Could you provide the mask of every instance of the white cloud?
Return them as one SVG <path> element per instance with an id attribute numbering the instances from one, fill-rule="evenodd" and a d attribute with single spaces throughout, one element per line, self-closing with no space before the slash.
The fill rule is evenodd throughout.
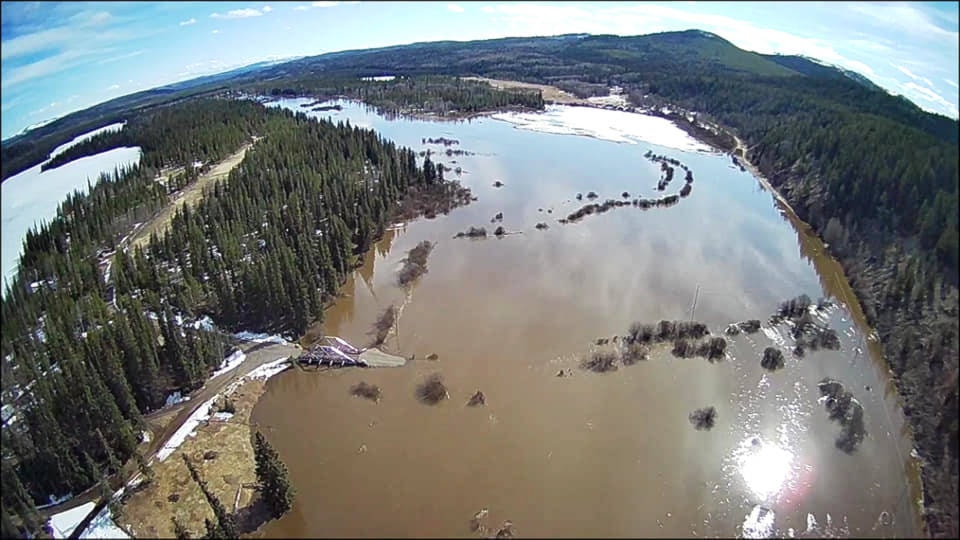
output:
<path id="1" fill-rule="evenodd" d="M 186 26 L 195 24 L 198 21 L 194 18 L 190 18 L 190 19 L 183 21 L 182 21 L 178 24 L 181 26 Z"/>
<path id="2" fill-rule="evenodd" d="M 229 11 L 225 14 L 221 14 L 217 12 L 211 14 L 211 18 L 220 19 L 236 19 L 262 16 L 264 14 L 260 10 L 252 8 L 247 8 L 243 9 L 239 9 Z"/>
<path id="3" fill-rule="evenodd" d="M 220 30 L 219 29 L 215 29 L 211 31 L 211 34 L 219 34 L 220 32 Z"/>
<path id="4" fill-rule="evenodd" d="M 0 81 L 0 89 L 5 90 L 21 83 L 37 78 L 61 72 L 69 68 L 91 61 L 91 57 L 102 54 L 104 50 L 92 50 L 68 49 L 60 53 L 29 64 L 12 68 L 6 71 Z"/>
<path id="5" fill-rule="evenodd" d="M 911 79 L 924 82 L 928 87 L 932 87 L 935 85 L 928 78 L 916 75 L 908 69 L 900 65 L 890 64 L 894 67 L 901 72 L 909 76 Z"/>
<path id="6" fill-rule="evenodd" d="M 949 112 L 955 119 L 958 115 L 958 107 L 944 98 L 934 90 L 912 82 L 909 82 L 901 86 L 908 91 L 903 94 L 913 99 L 925 101 L 939 105 L 943 109 Z M 927 110 L 938 112 L 941 108 L 921 107 Z"/>
<path id="7" fill-rule="evenodd" d="M 117 56 L 105 58 L 97 62 L 98 65 L 101 65 L 111 63 L 125 59 L 134 57 L 142 55 L 146 51 L 142 50 L 139 50 Z"/>
<path id="8" fill-rule="evenodd" d="M 112 91 L 117 90 L 121 87 L 120 86 L 119 84 L 114 84 L 108 87 L 107 86 L 107 91 Z"/>
<path id="9" fill-rule="evenodd" d="M 944 78 L 944 82 L 954 88 L 956 88 L 960 89 L 960 87 L 957 82 L 945 79 Z"/>
<path id="10" fill-rule="evenodd" d="M 268 13 L 272 11 L 272 8 L 268 5 L 266 5 L 260 10 L 264 13 Z"/>
<path id="11" fill-rule="evenodd" d="M 294 7 L 294 10 L 301 11 L 306 11 L 310 9 L 310 6 L 302 5 Z"/>
<path id="12" fill-rule="evenodd" d="M 315 1 L 317 2 L 312 2 L 311 6 L 317 8 L 326 8 L 335 7 L 341 3 L 338 1 Z"/>
<path id="13" fill-rule="evenodd" d="M 455 4 L 452 3 L 447 5 L 447 9 L 450 11 L 458 13 L 463 13 L 465 10 L 461 5 Z"/>

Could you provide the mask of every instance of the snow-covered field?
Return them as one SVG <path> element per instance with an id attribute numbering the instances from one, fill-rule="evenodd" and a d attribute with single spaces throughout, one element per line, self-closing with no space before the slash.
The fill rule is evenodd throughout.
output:
<path id="1" fill-rule="evenodd" d="M 2 246 L 0 257 L 4 279 L 10 280 L 15 274 L 19 259 L 22 254 L 22 244 L 27 231 L 32 227 L 55 217 L 58 206 L 68 195 L 76 190 L 86 192 L 88 181 L 95 182 L 102 172 L 113 171 L 115 167 L 125 167 L 139 162 L 141 151 L 140 147 L 125 147 L 78 159 L 55 169 L 42 172 L 40 164 L 8 178 L 0 186 L 0 201 L 2 205 Z M 82 135 L 54 150 L 54 155 L 72 145 L 101 131 L 117 128 L 120 124 L 114 124 Z"/>
<path id="2" fill-rule="evenodd" d="M 543 113 L 524 113 L 510 112 L 493 114 L 492 118 L 514 124 L 519 129 L 548 133 L 582 135 L 615 142 L 633 144 L 644 142 L 685 151 L 712 152 L 711 148 L 695 139 L 667 119 L 638 113 L 594 108 L 557 105 L 549 105 Z"/>

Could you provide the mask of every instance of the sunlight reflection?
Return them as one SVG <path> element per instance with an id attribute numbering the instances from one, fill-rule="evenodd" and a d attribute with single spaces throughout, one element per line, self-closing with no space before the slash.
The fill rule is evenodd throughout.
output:
<path id="1" fill-rule="evenodd" d="M 774 444 L 764 442 L 757 438 L 753 438 L 744 441 L 741 445 L 738 454 L 738 467 L 748 487 L 755 496 L 765 500 L 779 493 L 789 477 L 794 456 L 791 452 Z"/>

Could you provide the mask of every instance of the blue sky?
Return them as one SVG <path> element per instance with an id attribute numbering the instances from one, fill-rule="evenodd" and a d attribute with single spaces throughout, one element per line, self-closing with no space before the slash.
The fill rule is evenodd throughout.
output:
<path id="1" fill-rule="evenodd" d="M 886 89 L 907 97 L 925 109 L 958 117 L 958 3 L 835 3 L 831 2 L 759 3 L 687 2 L 645 3 L 562 2 L 558 3 L 435 2 L 328 2 L 2 2 L 2 138 L 7 138 L 28 126 L 132 92 L 264 60 L 352 49 L 446 39 L 462 40 L 584 32 L 629 35 L 696 28 L 714 32 L 744 49 L 767 53 L 802 54 L 858 71 Z"/>

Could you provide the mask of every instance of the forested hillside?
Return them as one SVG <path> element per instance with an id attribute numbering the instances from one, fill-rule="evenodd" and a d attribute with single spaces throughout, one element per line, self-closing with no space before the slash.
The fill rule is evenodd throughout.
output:
<path id="1" fill-rule="evenodd" d="M 322 317 L 323 302 L 333 295 L 354 264 L 354 253 L 364 250 L 381 231 L 397 200 L 412 186 L 443 191 L 452 188 L 428 159 L 421 168 L 413 152 L 380 139 L 373 131 L 315 121 L 247 101 L 207 100 L 164 108 L 130 126 L 145 153 L 140 166 L 103 178 L 88 195 L 71 196 L 52 223 L 28 234 L 22 265 L 2 304 L 4 402 L 14 405 L 17 417 L 3 428 L 3 536 L 15 534 L 18 528 L 36 532 L 39 521 L 34 507 L 49 497 L 81 492 L 103 480 L 134 455 L 144 414 L 161 407 L 170 391 L 198 388 L 227 353 L 230 338 L 193 321 L 211 314 L 221 327 L 301 333 L 312 319 Z M 187 206 L 176 215 L 171 234 L 152 239 L 147 250 L 115 253 L 109 284 L 98 266 L 98 255 L 113 249 L 133 219 L 143 219 L 166 202 L 168 194 L 189 178 L 162 184 L 155 180 L 158 167 L 221 159 L 255 136 L 260 138 L 239 167 L 193 211 Z"/>

